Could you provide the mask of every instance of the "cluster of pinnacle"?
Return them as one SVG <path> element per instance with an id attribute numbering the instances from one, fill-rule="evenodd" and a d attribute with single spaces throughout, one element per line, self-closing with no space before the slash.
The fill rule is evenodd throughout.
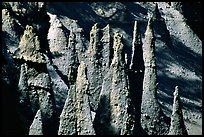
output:
<path id="1" fill-rule="evenodd" d="M 124 50 L 123 36 L 118 32 L 114 32 L 113 45 L 111 45 L 111 38 L 110 31 L 111 29 L 109 25 L 102 29 L 97 28 L 99 27 L 95 23 L 90 32 L 90 42 L 87 50 L 83 53 L 76 45 L 76 33 L 82 32 L 70 32 L 68 43 L 68 55 L 69 64 L 67 64 L 68 71 L 67 76 L 69 83 L 69 89 L 65 103 L 59 119 L 56 113 L 55 99 L 53 94 L 49 76 L 46 67 L 46 63 L 50 60 L 46 57 L 46 53 L 40 48 L 43 46 L 36 33 L 32 31 L 32 26 L 27 25 L 20 42 L 19 47 L 13 56 L 18 60 L 23 60 L 21 67 L 21 71 L 19 83 L 19 91 L 21 94 L 20 103 L 29 110 L 34 118 L 29 130 L 30 135 L 54 134 L 63 135 L 87 135 L 104 134 L 127 135 L 132 135 L 142 133 L 150 135 L 183 135 L 187 134 L 183 119 L 178 86 L 175 87 L 173 107 L 170 124 L 166 120 L 156 96 L 157 90 L 157 79 L 155 53 L 155 46 L 153 29 L 154 17 L 159 15 L 149 17 L 145 35 L 144 42 L 142 43 L 137 21 L 135 21 L 133 35 L 131 62 L 127 63 Z M 155 11 L 159 11 L 157 5 Z"/>

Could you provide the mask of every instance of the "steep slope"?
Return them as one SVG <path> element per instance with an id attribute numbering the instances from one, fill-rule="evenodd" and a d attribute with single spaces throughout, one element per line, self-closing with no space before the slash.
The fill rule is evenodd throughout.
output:
<path id="1" fill-rule="evenodd" d="M 54 3 L 50 2 L 46 3 L 42 2 L 3 2 L 2 17 L 2 36 L 3 46 L 2 50 L 3 62 L 2 71 L 3 75 L 2 80 L 6 87 L 3 91 L 7 98 L 13 97 L 10 108 L 15 116 L 13 118 L 17 126 L 23 126 L 17 133 L 32 134 L 165 134 L 169 131 L 170 121 L 168 120 L 166 125 L 160 128 L 158 124 L 148 124 L 148 119 L 153 123 L 163 117 L 169 119 L 172 113 L 173 97 L 174 87 L 178 85 L 180 89 L 180 96 L 183 113 L 183 118 L 188 134 L 202 134 L 202 95 L 202 51 L 202 42 L 186 20 L 186 14 L 180 11 L 179 6 L 174 6 L 178 3 L 154 2 L 92 2 L 64 3 L 58 2 Z M 142 50 L 142 45 L 147 48 L 148 42 L 145 33 L 148 27 L 148 20 L 153 13 L 153 23 L 152 30 L 154 34 L 153 38 L 155 49 L 155 63 L 156 69 L 153 69 L 157 81 L 153 81 L 150 77 L 149 81 L 155 89 L 152 97 L 157 102 L 151 107 L 152 113 L 147 111 L 148 98 L 146 96 L 151 88 L 147 89 L 148 86 L 147 77 L 154 76 L 147 72 L 146 58 L 150 55 L 144 47 Z M 36 123 L 42 124 L 42 129 L 34 127 Z M 147 115 L 158 113 L 157 118 Z M 14 132 L 14 126 L 8 126 L 8 133 L 10 127 Z M 4 107 L 9 102 L 5 100 L 3 101 Z M 186 11 L 186 4 L 180 3 L 184 8 Z M 160 111 L 163 111 L 164 116 L 160 116 Z M 152 125 L 157 130 L 151 130 Z M 15 107 L 18 111 L 13 111 Z M 140 114 L 145 112 L 150 114 Z M 8 124 L 12 125 L 12 120 Z M 68 124 L 66 120 L 71 121 Z M 145 125 L 150 127 L 144 128 Z M 193 11 L 189 8 L 189 12 Z M 9 90 L 8 94 L 5 90 Z M 38 118 L 42 117 L 42 121 Z M 103 127 L 102 130 L 98 127 Z"/>

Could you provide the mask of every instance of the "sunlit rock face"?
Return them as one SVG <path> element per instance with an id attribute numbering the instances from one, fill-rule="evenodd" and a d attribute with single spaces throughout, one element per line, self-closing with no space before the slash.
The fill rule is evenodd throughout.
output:
<path id="1" fill-rule="evenodd" d="M 186 135 L 188 134 L 183 120 L 183 115 L 180 101 L 179 90 L 178 86 L 176 86 L 175 89 L 174 94 L 173 109 L 171 119 L 171 124 L 168 135 Z"/>
<path id="2" fill-rule="evenodd" d="M 48 2 L 2 2 L 2 76 L 3 86 L 2 92 L 3 112 L 2 119 L 5 124 L 3 132 L 7 134 L 48 135 L 153 135 L 202 134 L 202 108 L 202 66 L 202 42 L 199 38 L 199 31 L 192 26 L 199 28 L 199 3 L 171 2 L 82 2 L 78 3 Z M 198 9 L 188 7 L 197 5 Z"/>

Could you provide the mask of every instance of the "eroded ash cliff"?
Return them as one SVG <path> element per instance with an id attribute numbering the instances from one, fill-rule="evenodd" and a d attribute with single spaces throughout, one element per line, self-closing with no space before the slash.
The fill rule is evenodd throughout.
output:
<path id="1" fill-rule="evenodd" d="M 186 11 L 185 4 L 173 2 L 137 2 L 131 3 L 119 2 L 97 3 L 93 2 L 71 3 L 33 2 L 2 2 L 2 69 L 3 121 L 3 134 L 49 135 L 169 135 L 177 135 L 196 134 L 195 130 L 200 131 L 200 127 L 195 127 L 195 121 L 199 126 L 201 117 L 201 80 L 201 55 L 202 43 L 197 34 L 188 25 L 183 15 Z M 193 111 L 190 107 L 194 107 Z"/>

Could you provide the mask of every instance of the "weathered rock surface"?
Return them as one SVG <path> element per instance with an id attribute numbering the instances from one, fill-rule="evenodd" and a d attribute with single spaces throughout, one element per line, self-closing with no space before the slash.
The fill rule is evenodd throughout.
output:
<path id="1" fill-rule="evenodd" d="M 90 43 L 89 48 L 88 48 L 86 53 L 88 58 L 84 61 L 87 63 L 87 77 L 90 84 L 89 94 L 89 98 L 92 112 L 93 111 L 96 111 L 98 107 L 99 97 L 101 89 L 101 87 L 104 75 L 108 72 L 110 65 L 111 61 L 111 57 L 110 53 L 111 51 L 110 38 L 110 29 L 109 25 L 108 25 L 102 29 L 99 29 L 97 23 L 96 25 L 95 23 L 90 32 Z"/>
<path id="2" fill-rule="evenodd" d="M 3 76 L 3 102 L 6 102 L 3 106 L 3 120 L 6 126 L 4 126 L 4 133 L 10 134 L 19 133 L 27 134 L 64 135 L 89 135 L 93 134 L 100 135 L 134 135 L 155 134 L 159 135 L 187 133 L 192 134 L 200 134 L 202 125 L 201 108 L 201 73 L 201 51 L 202 44 L 196 33 L 188 26 L 186 19 L 186 15 L 190 13 L 187 20 L 193 15 L 197 16 L 195 12 L 191 13 L 192 9 L 188 9 L 188 4 L 181 2 L 179 6 L 172 6 L 173 3 L 159 2 L 137 2 L 131 3 L 121 2 L 73 3 L 15 2 L 3 2 L 2 16 L 3 64 L 2 68 Z M 172 120 L 170 129 L 170 118 L 166 117 L 162 110 L 165 110 L 165 114 L 170 115 L 172 98 L 172 89 L 177 83 L 183 92 L 181 92 L 183 109 L 183 119 L 180 112 L 177 116 L 172 114 Z M 147 25 L 148 15 L 153 14 L 152 24 Z M 178 13 L 177 7 L 183 11 Z M 173 106 L 179 106 L 176 102 Z M 186 130 L 179 127 L 185 127 L 186 124 Z"/>
<path id="3" fill-rule="evenodd" d="M 101 74 L 102 72 L 102 77 L 104 77 L 108 72 L 109 71 L 112 58 L 110 57 L 112 57 L 111 52 L 112 47 L 111 42 L 111 37 L 110 30 L 111 32 L 110 28 L 111 30 L 109 23 L 107 26 L 102 29 L 101 28 L 102 34 L 102 38 L 100 39 L 102 47 L 101 54 L 101 60 L 102 70 Z"/>
<path id="4" fill-rule="evenodd" d="M 110 106 L 110 92 L 112 89 L 112 75 L 110 71 L 104 76 L 104 77 L 102 85 L 102 88 L 100 93 L 99 100 L 98 108 L 96 112 L 93 124 L 94 128 L 96 132 L 96 134 L 103 135 L 110 135 L 114 132 L 111 130 L 113 130 L 110 124 L 111 119 L 110 117 L 111 113 Z"/>
<path id="5" fill-rule="evenodd" d="M 31 16 L 35 14 L 39 11 L 43 10 L 44 7 L 45 9 L 45 3 L 43 2 L 24 2 L 26 3 L 18 2 L 4 2 L 2 3 L 4 7 L 9 8 L 11 8 L 14 13 L 20 17 L 27 19 L 28 19 L 27 17 L 33 18 L 33 16 Z"/>
<path id="6" fill-rule="evenodd" d="M 128 88 L 129 90 L 129 85 L 125 67 L 125 62 L 123 56 L 122 58 L 123 52 L 123 48 L 122 37 L 119 33 L 115 33 L 114 38 L 114 46 L 113 44 L 114 52 L 113 59 L 110 68 L 110 70 L 104 78 L 101 91 L 100 98 L 99 107 L 96 113 L 94 124 L 96 131 L 99 134 L 106 134 L 125 135 L 129 135 L 133 134 L 134 131 L 134 107 L 132 107 L 132 102 L 130 99 L 129 93 Z M 133 113 L 130 112 L 130 110 L 133 111 Z"/>
<path id="7" fill-rule="evenodd" d="M 102 46 L 100 40 L 100 30 L 97 25 L 95 23 L 90 32 L 90 44 L 88 49 L 87 52 L 88 59 L 87 64 L 87 75 L 90 86 L 89 89 L 90 94 L 89 98 L 91 105 L 92 111 L 95 111 L 97 108 L 99 97 L 100 92 L 101 88 L 102 78 L 101 72 L 102 70 L 102 66 L 100 58 L 101 58 L 101 54 Z"/>
<path id="8" fill-rule="evenodd" d="M 77 70 L 79 65 L 79 61 L 76 49 L 76 34 L 71 31 L 69 37 L 68 53 L 68 75 L 67 73 L 69 85 L 71 85 L 75 84 L 77 75 Z"/>
<path id="9" fill-rule="evenodd" d="M 60 116 L 60 122 L 59 126 L 58 135 L 77 135 L 77 130 L 76 125 L 77 125 L 76 108 L 77 110 L 76 101 L 76 87 L 75 85 L 71 85 L 68 93 L 67 98 L 64 105 L 62 112 Z"/>
<path id="10" fill-rule="evenodd" d="M 46 54 L 44 54 L 39 50 L 41 50 L 40 46 L 40 42 L 38 36 L 33 31 L 33 27 L 27 25 L 26 28 L 25 32 L 24 30 L 24 35 L 23 35 L 19 44 L 19 49 L 16 50 L 14 54 L 14 58 L 19 59 L 24 59 L 22 60 L 27 61 L 39 63 L 47 63 L 47 61 L 45 55 Z"/>
<path id="11" fill-rule="evenodd" d="M 10 11 L 7 9 L 2 9 L 2 30 L 5 43 L 6 41 L 6 46 L 11 53 L 15 53 L 14 52 L 17 48 L 19 44 L 20 34 L 20 33 L 22 30 L 21 26 L 19 26 L 19 25 L 13 17 L 14 16 L 10 15 Z"/>
<path id="12" fill-rule="evenodd" d="M 52 134 L 57 131 L 56 130 L 57 123 L 55 108 L 55 101 L 53 97 L 53 93 L 50 86 L 50 79 L 46 72 L 46 65 L 42 65 L 40 70 L 32 66 L 32 63 L 27 66 L 28 65 L 24 64 L 21 67 L 22 72 L 21 73 L 21 78 L 19 82 L 19 91 L 21 94 L 21 101 L 23 109 L 22 108 L 22 113 L 25 113 L 25 117 L 27 116 L 28 119 L 32 118 L 31 116 L 35 114 L 38 110 L 39 109 L 41 109 L 42 120 L 43 124 L 43 134 Z M 27 87 L 25 86 L 23 89 L 23 85 L 27 85 Z"/>
<path id="13" fill-rule="evenodd" d="M 78 71 L 76 85 L 76 102 L 77 108 L 76 112 L 77 120 L 77 131 L 78 135 L 94 135 L 95 133 L 93 126 L 93 121 L 92 119 L 90 106 L 88 98 L 89 90 L 89 83 L 87 79 L 87 75 L 86 64 L 83 62 L 81 62 L 78 68 Z"/>
<path id="14" fill-rule="evenodd" d="M 110 117 L 111 119 L 110 123 L 113 129 L 113 134 L 125 135 L 128 134 L 133 134 L 134 126 L 134 120 L 132 117 L 131 113 L 127 112 L 132 102 L 131 101 L 129 97 L 129 84 L 126 72 L 125 63 L 123 55 L 123 48 L 122 37 L 120 34 L 116 33 L 114 35 L 114 44 L 113 46 L 114 50 L 114 54 L 113 59 L 111 64 L 112 78 L 112 89 L 110 93 L 110 107 L 111 113 Z"/>
<path id="15" fill-rule="evenodd" d="M 44 36 L 42 36 L 42 32 L 46 31 L 46 27 L 41 29 L 42 28 L 34 28 L 36 27 L 33 23 L 32 26 L 27 25 L 23 35 L 20 40 L 19 47 L 15 52 L 13 56 L 16 60 L 20 60 L 21 62 L 19 63 L 26 62 L 25 64 L 21 66 L 21 74 L 19 84 L 19 92 L 20 92 L 22 96 L 20 97 L 22 102 L 21 109 L 21 113 L 25 113 L 25 117 L 28 119 L 26 123 L 29 124 L 31 119 L 35 115 L 39 108 L 41 111 L 43 127 L 43 134 L 52 134 L 56 132 L 57 123 L 55 105 L 55 101 L 53 97 L 53 93 L 50 84 L 50 78 L 47 71 L 46 64 L 48 61 L 47 55 L 45 54 L 46 44 L 45 46 L 46 40 L 47 39 L 40 39 L 45 36 L 46 36 L 47 32 Z M 39 25 L 44 25 L 42 24 L 38 24 L 39 23 L 44 23 L 42 22 L 35 22 Z M 33 12 L 35 11 L 30 10 Z M 27 13 L 30 14 L 32 13 Z"/>
<path id="16" fill-rule="evenodd" d="M 42 119 L 41 110 L 39 109 L 36 114 L 34 118 L 33 122 L 30 127 L 29 131 L 29 135 L 43 135 L 43 128 Z"/>
<path id="17" fill-rule="evenodd" d="M 143 52 L 145 71 L 144 70 L 143 90 L 142 96 L 141 113 L 141 122 L 142 128 L 146 131 L 148 135 L 162 134 L 166 134 L 168 130 L 168 126 L 165 122 L 164 120 L 164 116 L 161 109 L 157 99 L 156 97 L 157 91 L 157 78 L 156 69 L 155 50 L 154 36 L 153 29 L 153 22 L 152 17 L 150 17 L 148 23 L 147 28 L 145 33 L 145 37 L 143 45 Z"/>
<path id="18" fill-rule="evenodd" d="M 173 109 L 171 119 L 171 124 L 168 135 L 186 135 L 188 134 L 183 120 L 183 115 L 180 101 L 179 90 L 178 86 L 176 86 L 175 89 L 174 94 Z"/>

